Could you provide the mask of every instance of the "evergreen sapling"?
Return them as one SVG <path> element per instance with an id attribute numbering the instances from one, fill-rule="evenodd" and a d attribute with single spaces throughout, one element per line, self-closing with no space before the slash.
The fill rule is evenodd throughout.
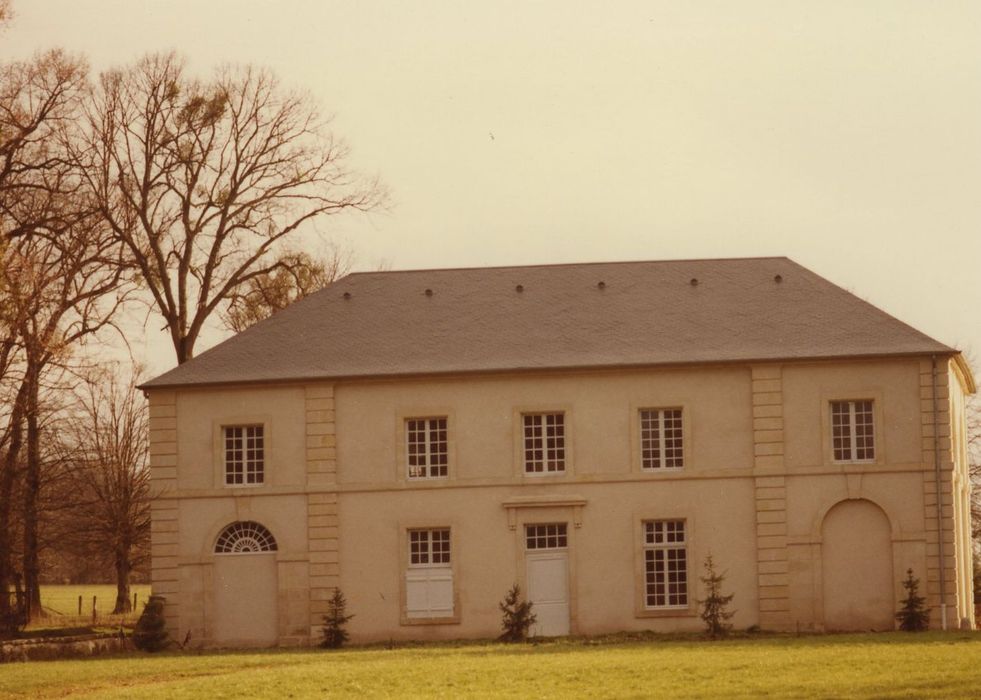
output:
<path id="1" fill-rule="evenodd" d="M 902 602 L 902 607 L 896 615 L 900 630 L 911 632 L 922 631 L 928 629 L 929 619 L 929 609 L 924 607 L 925 598 L 918 595 L 919 580 L 913 576 L 913 572 L 910 567 L 907 572 L 907 578 L 901 583 L 907 592 L 907 596 Z"/>
<path id="2" fill-rule="evenodd" d="M 345 624 L 355 616 L 346 614 L 346 599 L 338 587 L 329 601 L 327 613 L 323 617 L 323 625 L 322 629 L 323 637 L 320 646 L 333 649 L 340 648 L 349 640 L 348 632 L 344 628 Z"/>
<path id="3" fill-rule="evenodd" d="M 502 614 L 502 627 L 503 631 L 498 640 L 511 643 L 525 641 L 528 636 L 529 629 L 537 620 L 537 616 L 531 612 L 533 603 L 520 600 L 520 588 L 516 582 L 508 592 L 503 602 L 498 604 Z"/>
<path id="4" fill-rule="evenodd" d="M 705 622 L 706 630 L 713 639 L 725 636 L 730 631 L 732 626 L 727 622 L 735 613 L 726 609 L 734 597 L 734 594 L 722 595 L 722 584 L 725 578 L 725 573 L 717 574 L 714 568 L 713 556 L 709 554 L 704 562 L 705 575 L 700 578 L 705 587 L 706 599 L 697 601 L 701 608 L 700 617 Z"/>

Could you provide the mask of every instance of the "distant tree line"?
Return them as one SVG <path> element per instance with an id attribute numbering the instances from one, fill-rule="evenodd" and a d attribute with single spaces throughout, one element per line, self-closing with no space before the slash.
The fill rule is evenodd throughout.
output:
<path id="1" fill-rule="evenodd" d="M 137 390 L 139 367 L 105 365 L 106 344 L 126 342 L 119 323 L 126 309 L 143 308 L 162 321 L 179 364 L 192 358 L 202 330 L 211 322 L 238 332 L 347 272 L 351 255 L 336 247 L 319 256 L 303 252 L 302 237 L 316 231 L 313 226 L 339 214 L 369 212 L 385 206 L 387 195 L 376 179 L 361 177 L 347 166 L 347 150 L 307 94 L 285 88 L 271 72 L 251 67 L 218 69 L 206 80 L 189 74 L 183 60 L 174 53 L 148 55 L 128 66 L 91 76 L 85 58 L 50 49 L 27 60 L 0 62 L 0 615 L 8 611 L 14 590 L 22 590 L 32 616 L 42 615 L 39 591 L 44 561 L 95 561 L 118 580 L 117 613 L 130 609 L 129 576 L 148 557 L 150 488 L 146 403 Z M 0 0 L 0 32 L 13 15 L 10 0 Z"/>

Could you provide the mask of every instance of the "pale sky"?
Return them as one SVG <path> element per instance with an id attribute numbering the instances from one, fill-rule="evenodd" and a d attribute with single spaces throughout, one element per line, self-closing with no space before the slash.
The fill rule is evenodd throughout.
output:
<path id="1" fill-rule="evenodd" d="M 273 68 L 286 84 L 312 91 L 352 149 L 352 166 L 383 178 L 395 202 L 390 213 L 332 221 L 322 232 L 354 247 L 362 270 L 384 263 L 395 269 L 628 260 L 786 255 L 926 333 L 981 356 L 981 2 L 760 2 L 412 2 L 64 0 L 14 0 L 15 23 L 0 35 L 0 61 L 56 46 L 87 55 L 95 71 L 131 62 L 147 51 L 177 49 L 202 76 L 221 63 L 253 63 Z M 162 371 L 175 364 L 168 340 L 151 334 L 147 352 L 151 371 Z M 198 354 L 222 336 L 214 332 L 198 345 Z"/>

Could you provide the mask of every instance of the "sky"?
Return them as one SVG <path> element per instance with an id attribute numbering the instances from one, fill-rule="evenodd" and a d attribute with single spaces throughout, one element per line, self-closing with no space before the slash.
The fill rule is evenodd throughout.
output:
<path id="1" fill-rule="evenodd" d="M 402 269 L 608 261 L 785 255 L 943 342 L 967 351 L 981 362 L 981 2 L 795 2 L 787 0 L 726 2 L 369 2 L 218 0 L 14 0 L 15 22 L 0 34 L 0 60 L 17 59 L 54 46 L 87 55 L 94 72 L 131 63 L 146 52 L 176 49 L 202 77 L 223 63 L 270 66 L 287 85 L 311 92 L 352 150 L 350 166 L 381 178 L 393 196 L 390 210 L 365 217 L 336 218 L 315 233 L 353 248 L 359 269 Z M 175 365 L 173 350 L 152 316 L 145 339 L 136 331 L 130 339 L 152 375 Z M 197 347 L 199 353 L 225 336 L 212 328 Z"/>

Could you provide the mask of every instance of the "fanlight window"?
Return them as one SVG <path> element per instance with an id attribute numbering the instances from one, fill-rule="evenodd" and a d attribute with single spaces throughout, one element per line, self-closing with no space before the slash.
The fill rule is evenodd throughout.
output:
<path id="1" fill-rule="evenodd" d="M 277 544 L 271 532 L 261 524 L 251 521 L 239 521 L 227 526 L 218 537 L 215 547 L 215 553 L 223 554 L 236 553 L 253 553 L 277 551 Z"/>

